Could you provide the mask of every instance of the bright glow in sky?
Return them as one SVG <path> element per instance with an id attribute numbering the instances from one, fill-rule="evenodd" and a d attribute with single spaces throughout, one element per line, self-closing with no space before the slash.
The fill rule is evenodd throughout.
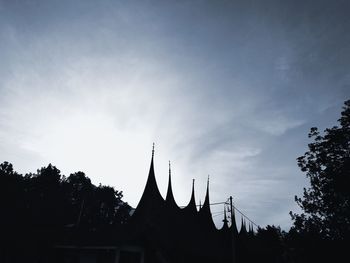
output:
<path id="1" fill-rule="evenodd" d="M 313 126 L 324 128 L 335 125 L 343 103 L 350 95 L 350 76 L 348 72 L 350 57 L 350 39 L 349 4 L 343 1 L 291 1 L 146 1 L 0 1 L 0 161 L 12 162 L 16 170 L 23 173 L 31 172 L 50 163 L 56 165 L 65 175 L 82 170 L 93 182 L 111 185 L 124 192 L 124 200 L 136 207 L 142 193 L 147 177 L 151 155 L 152 143 L 156 142 L 155 169 L 160 191 L 165 197 L 169 159 L 172 163 L 173 187 L 175 197 L 179 205 L 185 205 L 189 202 L 192 178 L 196 178 L 196 197 L 198 202 L 204 199 L 207 174 L 211 176 L 211 202 L 225 201 L 232 194 L 236 205 L 259 225 L 275 224 L 287 229 L 291 224 L 289 210 L 296 210 L 294 194 L 300 195 L 307 181 L 296 165 L 296 158 L 306 151 L 308 129 Z M 214 207 L 213 212 L 222 211 L 223 207 Z M 219 224 L 221 217 L 214 217 Z"/>

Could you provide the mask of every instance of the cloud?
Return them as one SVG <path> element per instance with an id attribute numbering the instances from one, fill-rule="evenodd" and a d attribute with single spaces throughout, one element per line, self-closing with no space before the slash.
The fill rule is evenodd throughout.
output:
<path id="1" fill-rule="evenodd" d="M 302 120 L 297 120 L 289 119 L 282 115 L 273 113 L 268 115 L 268 119 L 261 119 L 259 118 L 255 120 L 255 124 L 258 129 L 269 134 L 276 136 L 280 136 L 287 132 L 289 130 L 300 126 L 306 122 Z"/>
<path id="2" fill-rule="evenodd" d="M 156 142 L 156 174 L 162 194 L 166 192 L 168 159 L 172 159 L 174 192 L 180 206 L 189 200 L 192 178 L 196 178 L 196 200 L 204 198 L 207 174 L 211 179 L 211 197 L 213 201 L 223 201 L 232 194 L 238 206 L 259 224 L 290 225 L 289 210 L 294 208 L 293 195 L 299 193 L 306 182 L 295 165 L 295 158 L 303 152 L 307 144 L 306 135 L 309 127 L 321 124 L 325 127 L 333 125 L 343 101 L 349 94 L 349 77 L 346 71 L 349 65 L 348 38 L 349 21 L 340 5 L 321 1 L 320 6 L 303 2 L 302 9 L 292 1 L 264 3 L 240 1 L 214 4 L 210 2 L 143 3 L 99 1 L 53 2 L 47 3 L 32 1 L 20 4 L 4 1 L 0 8 L 0 93 L 0 159 L 11 161 L 20 172 L 32 171 L 50 162 L 54 163 L 66 174 L 82 169 L 96 183 L 111 184 L 124 191 L 126 200 L 135 206 L 141 196 L 148 169 L 152 142 Z M 333 17 L 324 10 L 331 10 L 339 15 Z"/>

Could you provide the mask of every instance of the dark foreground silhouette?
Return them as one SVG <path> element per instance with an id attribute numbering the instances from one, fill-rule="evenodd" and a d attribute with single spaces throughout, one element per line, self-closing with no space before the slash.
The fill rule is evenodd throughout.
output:
<path id="1" fill-rule="evenodd" d="M 346 101 L 339 121 L 340 125 L 327 129 L 322 135 L 316 128 L 312 128 L 309 135 L 314 141 L 308 145 L 309 149 L 304 155 L 298 158 L 298 165 L 310 180 L 310 186 L 304 190 L 303 198 L 295 197 L 302 210 L 302 214 L 290 213 L 294 224 L 288 232 L 282 231 L 279 227 L 271 226 L 260 228 L 255 232 L 243 221 L 238 231 L 232 208 L 224 218 L 222 228 L 218 230 L 214 225 L 210 209 L 209 194 L 209 182 L 204 204 L 198 211 L 194 197 L 194 186 L 188 205 L 184 208 L 178 207 L 173 197 L 170 172 L 167 195 L 165 199 L 160 195 L 156 182 L 153 165 L 153 153 L 148 178 L 143 195 L 134 213 L 130 216 L 133 209 L 126 203 L 122 201 L 122 193 L 109 186 L 96 186 L 81 172 L 72 174 L 68 177 L 63 176 L 57 168 L 51 165 L 40 169 L 34 174 L 21 175 L 15 172 L 11 164 L 6 162 L 0 164 L 0 225 L 1 229 L 0 242 L 0 262 L 73 262 L 130 263 L 143 262 L 147 263 L 178 262 L 184 263 L 191 262 L 239 262 L 348 262 L 347 250 L 350 238 L 350 101 Z"/>
<path id="2" fill-rule="evenodd" d="M 14 171 L 13 166 L 6 162 L 0 164 L 1 207 L 2 211 L 1 222 L 2 233 L 1 238 L 0 262 L 8 263 L 13 262 L 124 262 L 193 262 L 250 262 L 259 258 L 266 261 L 276 260 L 281 263 L 285 258 L 280 229 L 270 226 L 265 229 L 259 229 L 255 234 L 243 221 L 239 232 L 236 227 L 236 223 L 230 224 L 228 219 L 234 218 L 234 214 L 226 214 L 222 229 L 218 230 L 213 223 L 209 203 L 209 187 L 203 206 L 197 211 L 193 188 L 190 202 L 187 207 L 182 209 L 177 206 L 172 194 L 170 173 L 167 199 L 163 199 L 158 190 L 155 179 L 152 156 L 151 167 L 144 193 L 132 217 L 130 215 L 132 208 L 122 200 L 122 193 L 107 186 L 96 186 L 81 172 L 72 174 L 68 177 L 63 176 L 57 168 L 51 165 L 40 169 L 34 174 L 21 175 Z"/>
<path id="3" fill-rule="evenodd" d="M 0 165 L 1 206 L 1 239 L 0 262 L 6 263 L 15 262 L 102 262 L 106 263 L 119 262 L 158 262 L 324 262 L 340 255 L 344 248 L 344 242 L 325 240 L 315 233 L 297 231 L 295 227 L 288 232 L 281 231 L 280 227 L 268 226 L 254 232 L 243 223 L 239 231 L 230 224 L 230 213 L 225 219 L 222 229 L 218 230 L 213 225 L 209 206 L 203 204 L 201 213 L 196 210 L 193 193 L 188 206 L 182 210 L 177 206 L 169 187 L 166 200 L 162 199 L 154 189 L 156 185 L 153 175 L 149 179 L 143 196 L 133 216 L 130 217 L 131 207 L 122 201 L 122 193 L 106 186 L 96 186 L 81 172 L 66 177 L 62 176 L 57 168 L 51 165 L 41 169 L 35 174 L 20 175 L 14 171 L 12 165 L 5 162 Z M 117 253 L 120 261 L 115 261 Z"/>
<path id="4" fill-rule="evenodd" d="M 22 175 L 14 171 L 12 164 L 5 162 L 0 165 L 0 207 L 1 211 L 0 222 L 1 231 L 0 240 L 1 244 L 0 253 L 0 262 L 49 262 L 48 257 L 56 243 L 64 243 L 67 239 L 79 241 L 91 239 L 95 241 L 104 238 L 107 243 L 111 235 L 103 234 L 114 232 L 130 218 L 131 207 L 126 203 L 122 201 L 122 192 L 116 190 L 112 187 L 103 185 L 95 186 L 85 174 L 81 172 L 74 173 L 67 177 L 63 176 L 57 168 L 51 164 L 32 173 Z"/>

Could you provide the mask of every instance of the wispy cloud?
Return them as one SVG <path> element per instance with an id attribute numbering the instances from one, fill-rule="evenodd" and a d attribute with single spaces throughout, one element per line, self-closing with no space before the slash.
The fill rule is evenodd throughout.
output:
<path id="1" fill-rule="evenodd" d="M 155 0 L 155 5 L 143 3 L 101 1 L 97 4 L 92 1 L 60 1 L 49 3 L 31 1 L 24 3 L 4 1 L 0 5 L 0 159 L 11 161 L 20 172 L 32 171 L 50 162 L 55 163 L 66 175 L 81 169 L 96 182 L 114 185 L 125 192 L 125 199 L 133 205 L 137 204 L 146 180 L 151 144 L 156 141 L 156 170 L 161 192 L 165 194 L 167 179 L 167 160 L 172 159 L 175 197 L 180 204 L 186 204 L 189 198 L 191 179 L 196 177 L 197 199 L 204 199 L 207 174 L 211 174 L 211 197 L 213 201 L 221 201 L 233 194 L 237 205 L 260 224 L 290 225 L 289 210 L 295 208 L 293 196 L 299 193 L 306 182 L 296 167 L 295 158 L 305 151 L 307 128 L 317 125 L 329 126 L 334 123 L 343 101 L 349 94 L 349 77 L 346 71 L 349 64 L 348 39 L 349 20 L 340 5 L 320 1 L 322 9 L 304 2 L 301 14 L 292 1 L 264 3 L 240 1 L 234 3 L 190 2 L 163 3 Z M 333 18 L 325 11 L 331 8 L 339 15 Z"/>

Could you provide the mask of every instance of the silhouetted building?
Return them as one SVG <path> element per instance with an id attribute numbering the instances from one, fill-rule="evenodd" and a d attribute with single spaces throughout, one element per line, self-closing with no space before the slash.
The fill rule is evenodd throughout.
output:
<path id="1" fill-rule="evenodd" d="M 208 181 L 205 199 L 203 204 L 198 211 L 195 201 L 194 188 L 194 181 L 192 187 L 192 192 L 190 200 L 187 206 L 182 209 L 177 205 L 173 195 L 171 180 L 171 172 L 169 166 L 169 179 L 167 192 L 165 201 L 159 191 L 155 178 L 153 158 L 155 158 L 153 152 L 147 182 L 141 199 L 128 225 L 130 235 L 129 240 L 130 244 L 137 244 L 143 251 L 144 262 L 232 262 L 236 262 L 237 248 L 236 244 L 240 236 L 244 239 L 248 234 L 244 223 L 239 234 L 237 230 L 233 210 L 231 214 L 232 222 L 229 226 L 225 211 L 222 229 L 217 229 L 213 221 L 210 208 L 209 189 L 209 179 Z"/>
<path id="2" fill-rule="evenodd" d="M 245 223 L 242 219 L 242 225 L 240 231 L 237 230 L 234 211 L 230 211 L 231 224 L 228 223 L 226 212 L 225 210 L 222 229 L 217 229 L 213 221 L 210 207 L 209 190 L 209 179 L 208 181 L 205 199 L 203 204 L 198 210 L 195 200 L 193 180 L 191 197 L 187 207 L 181 208 L 177 205 L 173 195 L 171 180 L 171 173 L 169 165 L 169 181 L 165 201 L 159 191 L 156 181 L 154 169 L 154 150 L 153 152 L 147 182 L 142 196 L 129 222 L 117 229 L 110 231 L 103 236 L 82 238 L 78 235 L 79 244 L 67 245 L 69 242 L 56 246 L 57 255 L 63 259 L 56 262 L 92 262 L 129 263 L 176 263 L 199 262 L 203 263 L 210 262 L 232 263 L 239 262 L 247 262 L 247 257 L 243 254 L 247 253 L 247 247 L 250 235 L 253 235 L 251 226 L 247 232 Z M 72 261 L 67 261 L 68 258 L 75 259 Z M 73 239 L 69 239 L 71 244 Z"/>

